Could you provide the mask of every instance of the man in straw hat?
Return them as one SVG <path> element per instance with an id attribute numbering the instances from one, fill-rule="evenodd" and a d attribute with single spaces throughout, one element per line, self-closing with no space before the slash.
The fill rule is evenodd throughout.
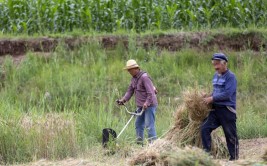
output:
<path id="1" fill-rule="evenodd" d="M 204 101 L 207 105 L 212 103 L 213 109 L 208 116 L 204 121 L 201 127 L 201 134 L 203 146 L 205 151 L 210 152 L 211 150 L 211 132 L 220 126 L 222 126 L 226 139 L 228 149 L 230 156 L 230 160 L 237 160 L 239 152 L 239 146 L 236 127 L 236 97 L 237 81 L 235 75 L 227 67 L 228 60 L 227 56 L 222 53 L 215 53 L 212 58 L 212 63 L 216 72 L 214 76 L 212 81 L 213 87 L 213 91 L 211 95 L 204 98 Z"/>
<path id="2" fill-rule="evenodd" d="M 125 94 L 118 102 L 118 104 L 122 104 L 128 101 L 129 101 L 133 94 L 135 94 L 135 101 L 138 108 L 137 112 L 141 112 L 143 108 L 144 109 L 144 113 L 136 118 L 135 125 L 137 141 L 138 144 L 143 144 L 144 134 L 144 130 L 146 127 L 148 134 L 148 141 L 150 142 L 156 139 L 155 120 L 155 115 L 158 103 L 157 100 L 155 87 L 154 87 L 150 77 L 149 76 L 146 72 L 140 70 L 140 68 L 136 61 L 131 59 L 127 61 L 126 66 L 124 69 L 128 71 L 132 77 L 131 82 L 126 93 Z"/>

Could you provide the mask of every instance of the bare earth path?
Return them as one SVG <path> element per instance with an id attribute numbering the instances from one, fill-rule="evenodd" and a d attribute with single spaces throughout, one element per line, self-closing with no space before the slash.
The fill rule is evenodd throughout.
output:
<path id="1" fill-rule="evenodd" d="M 262 158 L 261 158 L 267 149 L 267 138 L 256 138 L 258 139 L 254 139 L 240 140 L 240 160 L 239 160 L 235 162 L 230 162 L 226 160 L 224 160 L 220 161 L 220 164 L 225 166 L 244 165 L 253 165 L 252 162 L 262 161 Z"/>
<path id="2" fill-rule="evenodd" d="M 256 138 L 258 139 L 254 139 L 240 140 L 240 160 L 233 162 L 231 162 L 227 160 L 219 160 L 218 162 L 223 166 L 239 166 L 241 165 L 243 166 L 256 165 L 252 163 L 261 162 L 262 162 L 262 157 L 264 153 L 267 148 L 267 138 Z M 34 162 L 20 165 L 20 166 L 24 165 L 37 166 L 95 166 L 122 165 L 127 165 L 126 160 L 125 158 L 112 157 L 102 158 L 93 157 L 90 155 L 86 158 L 80 159 L 82 158 L 74 159 L 72 158 L 64 160 L 59 161 L 55 161 L 41 160 Z M 262 166 L 265 164 L 259 164 L 256 166 Z M 98 151 L 94 152 L 98 154 Z"/>

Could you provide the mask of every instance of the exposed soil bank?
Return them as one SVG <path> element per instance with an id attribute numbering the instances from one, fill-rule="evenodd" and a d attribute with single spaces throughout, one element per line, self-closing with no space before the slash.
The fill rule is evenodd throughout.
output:
<path id="1" fill-rule="evenodd" d="M 213 49 L 224 50 L 228 49 L 229 50 L 239 51 L 249 49 L 256 51 L 262 50 L 266 51 L 266 47 L 267 41 L 266 34 L 258 32 L 251 32 L 243 33 L 245 32 L 225 33 L 197 32 L 180 32 L 182 33 L 171 34 L 167 34 L 150 35 L 140 36 L 135 38 L 136 45 L 144 48 L 148 49 L 152 47 L 156 47 L 160 49 L 166 49 L 170 51 L 177 51 L 183 48 L 194 48 L 202 50 L 209 50 Z M 69 49 L 73 49 L 92 41 L 98 41 L 104 48 L 109 49 L 113 49 L 120 43 L 127 47 L 128 47 L 129 43 L 129 37 L 127 36 L 118 35 L 114 36 L 108 35 L 107 36 L 89 37 L 82 36 L 82 37 L 55 38 L 49 37 L 44 37 L 29 39 L 0 39 L 0 56 L 5 55 L 24 55 L 27 51 L 40 52 L 51 52 L 55 50 L 57 46 L 61 43 Z"/>

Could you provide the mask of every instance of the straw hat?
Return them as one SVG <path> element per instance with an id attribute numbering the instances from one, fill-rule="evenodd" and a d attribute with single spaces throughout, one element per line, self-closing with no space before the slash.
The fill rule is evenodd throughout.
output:
<path id="1" fill-rule="evenodd" d="M 132 60 L 128 60 L 126 63 L 126 68 L 125 66 L 124 70 L 127 70 L 135 68 L 139 68 L 139 66 L 135 60 L 131 59 Z"/>

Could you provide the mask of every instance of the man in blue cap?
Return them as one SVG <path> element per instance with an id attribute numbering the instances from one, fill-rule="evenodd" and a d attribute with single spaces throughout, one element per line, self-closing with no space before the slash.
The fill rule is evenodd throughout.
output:
<path id="1" fill-rule="evenodd" d="M 211 95 L 203 97 L 206 104 L 212 104 L 213 109 L 208 116 L 204 121 L 201 127 L 201 135 L 202 139 L 203 147 L 206 152 L 211 152 L 211 132 L 220 126 L 222 126 L 226 139 L 228 149 L 230 156 L 230 160 L 237 160 L 239 156 L 239 146 L 236 127 L 236 97 L 237 81 L 235 75 L 227 67 L 228 60 L 227 56 L 222 53 L 215 53 L 212 58 L 212 63 L 216 72 L 214 76 L 212 81 L 213 87 L 213 91 Z"/>

